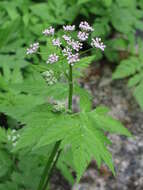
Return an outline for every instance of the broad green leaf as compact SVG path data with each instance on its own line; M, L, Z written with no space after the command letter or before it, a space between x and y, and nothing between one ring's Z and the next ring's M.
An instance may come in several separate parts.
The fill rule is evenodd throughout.
M133 94L134 94L135 97L141 108L143 109L143 80L135 89Z
M72 156L70 153L68 157L67 155L68 151L62 151L62 152L59 159L57 164L56 167L60 170L62 174L65 178L66 179L68 180L71 185L74 185L74 179L72 175L72 169L70 172L70 166L69 168L70 164L71 156Z
M81 58L79 62L78 61L77 66L76 64L74 68L77 69L75 68L79 69L77 68L83 68L81 69L88 67L89 65L89 63L90 65L95 58L95 55L91 56L88 56Z
M136 6L136 1L132 0L134 1L126 0L119 0L121 1L116 0L116 2L120 5L118 6L125 7L130 7L128 8Z
M56 114L53 112L51 112L51 107L48 107L48 105L44 105L31 110L30 115L28 114L24 116L21 119L21 121L27 126L22 129L22 136L19 140L16 147L13 149L16 150L30 146L30 147L37 143L36 148L41 148L39 147L45 146L49 144L54 143L59 140L63 138L68 131L71 130L71 127L65 124L68 124L68 120L66 115L62 114ZM58 123L57 121L58 119Z
M103 18L105 19L101 18L103 19L96 18L98 19L95 19L94 24L93 23L94 30L92 34L93 37L98 36L102 37L103 35L103 37L108 35L110 33L111 29L109 25L109 21L108 18Z
M38 16L43 19L46 20L44 19L48 20L48 4L46 3L37 3L31 6L30 7L30 8L34 15Z
M79 96L80 100L79 99L80 103L79 101L80 109L83 111L90 111L92 106L91 104L91 100L92 98L90 94L87 90L83 89L79 86L75 84L74 87L74 94L78 96Z
M104 4L106 7L110 7L112 3L112 0L102 0Z
M9 82L10 78L10 74L11 72L9 67L6 63L3 67L3 72L5 81L8 82Z
M2 177L6 175L9 170L10 170L12 165L12 161L9 154L5 151L4 150L0 150L0 177Z
M135 86L143 79L143 75L142 75L139 73L136 74L132 77L130 78L128 82L128 86L131 87Z
M6 27L0 29L0 49L10 41L8 40L15 39L15 37L17 37L20 27L20 23L21 23L20 19L17 19L12 22Z
M121 61L121 62L113 74L113 79L118 79L127 77L131 75L135 74L139 67L141 67L141 65L138 59L134 57L130 57L132 58L125 60Z
M91 121L93 126L95 126L95 128L103 129L103 130L113 133L115 133L127 136L131 136L131 133L117 120L113 118L106 113L107 114L101 113L103 114L96 112L96 108L95 111L93 111L90 113L88 115Z
M101 114L107 114L109 112L109 108L104 106L98 106L95 110L96 113ZM93 112L94 112L94 111L93 110Z
M0 143L3 143L7 141L6 130L4 128L0 127Z
M29 95L19 94L9 93L5 93L1 94L0 92L0 112L4 113L10 116L19 121L20 118L26 113L27 113L35 107L44 103L46 101L43 98Z
M5 190L3 189L10 190L18 190L18 188L17 184L13 182L7 181L6 183L2 184L0 184L0 190Z
M115 4L114 3L111 7L110 18L113 26L117 31L122 32L126 34L131 33L129 32L133 32L133 28L132 26L134 23L134 17L132 13L129 9L125 8L122 8L118 6Z
M22 83L23 79L23 77L21 71L19 67L15 67L15 68L12 73L11 79L11 83Z
M87 2L91 2L91 0L78 0L78 3L79 5L89 3Z

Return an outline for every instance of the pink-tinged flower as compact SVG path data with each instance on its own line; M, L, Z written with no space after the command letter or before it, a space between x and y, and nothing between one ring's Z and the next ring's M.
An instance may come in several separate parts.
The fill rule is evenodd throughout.
M49 63L52 64L58 61L59 57L59 56L54 53L55 54L51 54L48 59L46 63L49 64Z
M81 48L82 49L83 44L78 41L76 41L72 39L72 40L67 42L68 44L69 45L76 51L78 52Z
M70 42L71 40L71 36L64 35L62 36L63 38L66 42Z
M79 58L79 54L77 52L76 54L72 54L67 57L68 63L69 65L70 63L72 67L74 64L75 63L79 61L80 59Z
M33 43L35 44L31 44L29 48L27 48L27 52L26 53L27 55L30 54L36 53L39 47L39 43Z
M75 29L75 25L65 25L67 26L63 26L64 31L74 31Z
M59 38L55 39L53 39L52 42L53 45L56 46L60 47L61 43Z
M50 35L54 35L55 31L55 30L51 25L49 28L44 30L43 33L43 34L47 36Z
M71 39L71 36L64 35L62 36L69 46L70 45L75 51L80 51L78 50L82 49L83 44L78 41L76 41L73 39Z
M89 34L86 32L79 31L77 36L80 41L86 41L88 38Z
M86 31L91 31L91 32L95 30L87 23L89 22L83 21L82 21L79 26L80 29Z
M91 46L94 47L101 49L103 52L106 47L106 44L105 46L101 40L101 38L95 38L97 39L92 38Z
M67 47L63 49L62 52L64 56L70 56L72 53L72 49L68 47Z

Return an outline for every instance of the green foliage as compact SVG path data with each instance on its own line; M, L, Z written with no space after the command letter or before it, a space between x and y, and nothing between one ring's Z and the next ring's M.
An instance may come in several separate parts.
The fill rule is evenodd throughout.
M134 51L134 55L130 56L129 59L123 60L116 69L114 73L113 74L113 79L121 79L127 77L128 77L128 87L133 89L133 93L137 101L142 109L143 109L143 60L142 51L143 49L142 42L139 38L138 41L138 50L137 54L135 49Z
M102 53L93 51L91 56L82 57L78 64L73 68L74 86L73 92L79 99L80 113L71 113L67 108L66 104L69 91L68 82L68 66L67 61L62 55L60 50L52 46L51 42L52 38L43 39L41 35L43 29L50 25L54 25L57 31L63 25L67 23L77 23L79 16L92 22L95 30L93 36L100 36L106 40L108 48L105 52L107 59L111 61L118 60L120 51L125 51L134 52L133 48L135 39L134 34L136 28L142 29L141 19L143 15L141 10L137 7L143 8L141 1L123 1L103 0L99 1L87 0L70 1L62 0L35 1L29 0L14 1L2 0L0 3L0 66L0 113L6 117L8 131L4 129L5 126L0 127L0 190L29 190L35 190L38 186L40 177L56 142L61 141L60 148L62 151L56 166L71 184L76 183L71 172L76 171L76 181L79 182L80 178L90 162L94 157L99 168L104 161L111 171L115 174L111 153L107 150L111 142L105 135L107 132L120 134L127 136L131 136L127 129L123 127L121 123L108 114L108 109L103 107L99 107L91 111L92 107L92 96L77 83L77 78L82 77L85 70L94 59L98 60L102 58ZM128 59L123 61L119 66L113 77L117 79L134 75L129 82L129 87L135 87L134 93L138 101L143 107L142 96L142 91L143 87L141 68L141 52L140 57L132 56ZM36 40L38 36L42 45L40 48L39 55L32 58L30 56L25 58L25 47ZM57 80L55 84L48 85L41 73L52 70ZM60 57L60 61L54 64L45 64L47 57L50 53L55 53ZM65 105L64 109L56 111L54 106L63 101ZM62 33L60 29L56 36L61 36ZM90 20L91 16L96 19ZM111 35L114 30L115 35ZM13 127L16 131L12 131ZM108 37L115 36L112 38Z
M28 71L33 73L33 78L29 77L22 82L14 84L8 84L5 93L1 93L0 100L0 111L17 120L23 127L19 129L20 137L15 145L12 149L12 154L17 154L22 151L28 150L36 152L43 148L55 143L60 140L61 142L61 149L66 152L67 146L70 152L66 158L67 153L64 153L66 162L61 158L57 164L57 166L70 182L73 183L73 179L68 169L70 167L72 171L76 171L77 175L76 181L78 182L92 158L94 158L97 162L98 167L100 167L103 160L111 170L115 174L111 155L106 146L111 143L104 134L104 131L130 136L130 133L117 121L107 114L108 110L102 107L97 108L91 112L91 104L90 100L91 98L88 93L75 84L75 94L80 95L80 100L81 112L70 115L65 112L54 112L52 102L48 101L48 97L52 97L55 99L60 99L60 97L66 98L67 92L65 96L62 92L61 96L55 96L61 91L67 91L67 87L65 83L58 84L47 86L40 74L36 71L28 67ZM17 187L21 177L27 179L31 179L29 176L22 174L22 176L14 171L12 174L12 180L17 180L16 185ZM28 184L24 184L27 188L31 187L33 190L35 186L30 186L30 180L26 180ZM72 160L68 162L69 154ZM29 166L28 164L28 171L30 171ZM24 168L23 172L27 172ZM10 182L6 182L5 186ZM35 176L35 173L30 176ZM3 137L4 132L2 132Z
M118 133L123 135L130 136L130 132L122 126L121 123L112 118L106 113L105 114L106 109L101 108L97 108L97 109L91 112L82 112L78 114L73 115L72 117L66 114L54 114L47 105L44 105L36 108L25 114L19 118L19 121L27 125L27 126L21 129L21 137L17 143L13 150L14 152L24 148L30 147L33 149L38 149L46 146L61 140L62 142L61 146L64 150L68 145L71 149L71 157L73 157L74 168L77 173L77 180L78 182L91 159L93 157L95 158L99 167L100 167L102 160L105 162L114 174L114 169L111 156L106 147L106 144L109 144L110 142L103 133L104 129L106 131ZM11 110L7 113L11 115Z

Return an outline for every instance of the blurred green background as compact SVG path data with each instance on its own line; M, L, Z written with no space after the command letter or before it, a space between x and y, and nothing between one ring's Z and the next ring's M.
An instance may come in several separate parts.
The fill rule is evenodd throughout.
M143 108L143 45L142 41L143 21L143 0L0 0L0 90L3 83L3 77L7 82L10 78L9 68L14 70L13 81L16 82L21 80L21 75L20 71L28 65L31 60L29 59L25 59L26 47L30 44L34 42L38 39L42 41L42 31L46 28L51 25L56 28L57 33L59 32L63 25L70 24L78 25L82 21L88 21L94 28L93 37L101 37L104 42L107 46L105 50L104 54L97 50L95 60L99 62L103 61L108 64L113 68L113 79L119 79L128 77L128 86L134 89L133 93L141 108ZM28 157L24 156L19 157L20 162L18 171L16 173L11 161L13 159L9 153L4 151L2 147L0 151L1 156L0 159L0 190L19 190L19 186L23 190L35 190L40 175L43 168L39 167L39 163L43 162L41 155L45 154L44 151L39 152L37 157L33 158L33 156ZM15 127L17 123L10 118L8 118L8 123L11 128ZM3 141L4 132L0 127L0 142ZM39 57L34 57L32 61L37 62L39 61ZM95 55L95 49L90 53ZM42 61L40 62L45 62L44 57ZM33 176L35 177L33 182ZM2 117L5 118L2 114Z
M126 59L117 70L113 76L114 79L117 79L127 77L141 71L142 67L142 49L139 36L143 28L143 24L142 20L143 16L143 0L69 0L1 0L0 3L0 67L3 68L7 63L11 68L16 67L24 68L28 63L24 58L25 56L25 48L38 39L42 38L42 30L51 25L55 27L57 31L65 24L74 24L78 25L81 21L86 20L94 27L93 37L101 37L108 48L105 49L105 54L103 55L101 51L96 50L96 62L104 59L106 63L110 63L114 66L118 65L122 60ZM141 75L134 78L129 83L129 87L135 86L138 83L142 85L133 93L142 108L143 108L143 82L139 81L143 78L141 73ZM136 52L139 45L140 51ZM141 60L135 57L140 56ZM94 50L91 54L95 54Z

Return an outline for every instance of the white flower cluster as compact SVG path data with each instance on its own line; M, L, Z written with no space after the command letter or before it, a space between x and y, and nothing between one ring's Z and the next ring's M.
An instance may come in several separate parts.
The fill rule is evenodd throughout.
M63 49L62 52L64 56L70 56L72 53L72 49L68 47L67 47Z
M68 46L65 47L62 51L63 55L67 57L68 64L72 65L72 66L77 62L79 61L79 53L73 53L73 51L79 52L80 50L81 48L82 50L83 44L78 41L75 41L75 40L71 38L71 36L64 35L62 36L66 42Z
M64 35L61 37L63 37L67 44L73 48L73 50L78 51L81 49L82 49L83 44L78 41L75 41L75 40L71 38L71 36Z
M63 38L67 43L71 41L71 36L64 35L62 36Z
M61 112L65 110L65 102L60 101L56 101L53 107L53 111L56 112Z
M54 76L54 72L52 70L49 70L44 72L43 71L42 75L46 81L48 85L52 85L56 83L57 81L56 77Z
M77 52L76 54L72 54L67 57L68 63L71 64L72 67L74 64L75 63L79 61L80 61L79 56L79 54Z
M88 39L90 32L94 31L94 29L90 26L88 22L84 21L82 21L79 25L79 27L81 31L78 32L77 37L78 40L75 40L69 35L64 34L62 37L65 41L66 43L66 47L63 48L64 45L65 47L65 43L63 46L62 41L62 39L58 38L56 38L52 39L52 42L53 46L58 46L56 47L61 48L61 52L62 52L64 56L66 56L68 63L73 66L75 63L79 61L80 54L79 51L83 48L83 44L82 42L86 41ZM106 47L101 40L101 38L92 38L91 46L94 48L98 48L104 51L105 47ZM59 56L55 53L51 53L53 54L50 54L47 61L45 62L48 64L52 64L59 61ZM35 43L29 46L31 47L27 49L27 54L31 54L36 52L39 47L39 43ZM55 30L51 25L50 27L44 30L43 33L44 35L48 36L52 35L53 36L55 32ZM74 31L75 29L75 25L65 25L67 26L63 26L63 28L65 32L70 31Z
M91 32L95 30L87 23L89 22L83 21L82 21L79 26L79 29L80 27L81 31L79 31L77 36L80 41L86 41L88 39L89 35L88 31L89 32Z
M53 39L52 42L53 45L56 46L60 47L61 45L60 39L58 37L57 39Z
M39 47L39 43L33 43L35 44L31 44L29 48L27 48L27 50L26 54L29 55L27 54L32 54L36 52L37 52L37 51Z
M91 46L94 47L101 49L103 52L106 47L106 44L105 46L101 40L101 38L95 38L97 39L92 38Z
M86 41L88 39L89 33L85 32L79 31L77 36L80 41Z
M81 30L91 32L95 30L87 23L89 22L83 21L82 21L79 26L79 27Z
M7 136L9 142L10 141L14 147L15 145L16 147L17 141L18 140L20 136L14 128L11 132L12 133Z
M47 36L52 35L54 35L55 31L55 29L51 26L43 31L43 34Z
M73 38L72 40L67 42L67 44L71 46L73 50L77 51L77 52L81 49L82 49L83 44L78 41L75 41Z
M49 55L48 60L46 62L48 65L49 63L52 64L58 61L59 57L59 56L54 53L54 54Z
M63 26L64 31L74 31L75 29L75 25L65 25L67 26Z

